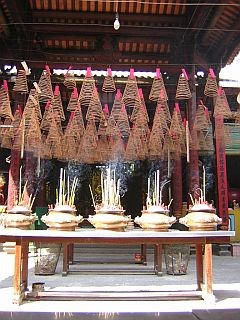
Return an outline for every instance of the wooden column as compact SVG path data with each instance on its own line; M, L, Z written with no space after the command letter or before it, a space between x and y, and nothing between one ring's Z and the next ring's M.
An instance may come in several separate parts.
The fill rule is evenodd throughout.
M226 158L225 150L224 131L224 124L222 115L215 118L215 129L216 149L216 153L217 173L217 177L218 199L218 206L217 204L218 211L218 215L222 218L222 222L221 229L224 230L228 230L228 198L227 181Z
M172 197L174 200L172 203L173 212L174 216L180 217L182 213L182 161L180 156L179 159L174 160L173 163L172 179L171 186Z
M189 157L189 171L188 169L189 177L189 192L194 196L192 197L198 198L197 188L199 188L199 171L198 160L199 156L197 150L190 150ZM189 123L189 127L191 135L194 122L196 111L197 104L196 100L196 96L195 75L195 66L192 67L192 72L190 76L191 84L192 99L189 102L187 106L187 116Z
M14 150L12 150L11 153L11 160L9 172L8 194L8 199L7 204L8 210L14 207L14 201L17 199L19 187L19 179L20 159L20 151Z

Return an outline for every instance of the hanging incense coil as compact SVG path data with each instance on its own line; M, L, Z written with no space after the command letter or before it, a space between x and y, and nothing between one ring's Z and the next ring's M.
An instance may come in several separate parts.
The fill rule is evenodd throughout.
M76 142L79 142L81 139L85 131L85 128L82 116L82 113L80 108L79 108L74 112L72 112L66 128L64 135L66 137L70 136L74 138Z
M225 119L231 119L233 116L230 108L228 103L226 95L223 89L220 87L218 91L218 95L217 95L214 107L214 111L213 116L216 117L221 116Z
M166 90L162 76L159 69L159 71L156 71L156 75L154 78L151 88L149 96L149 100L156 101L167 101L168 99L167 93Z
M122 108L122 96L120 90L118 89L114 100L113 105L111 112L111 116L113 116L115 121L117 121Z
M102 87L102 91L105 92L115 92L116 90L115 83L113 78L111 69L109 67L107 70L107 73L104 79L103 85Z
M134 138L134 133L135 132L131 131L126 148L125 155L124 157L125 161L133 161L138 160L138 150L135 137Z
M76 137L69 135L65 135L64 133L63 141L64 151L62 155L61 160L66 161L73 161L76 159L79 143L79 139L77 142L75 138Z
M77 110L75 109L78 108L80 105L78 101L78 93L76 88L74 88L74 89L69 100L68 106L67 107L67 111L71 111L70 112Z
M162 140L160 136L154 132L153 133L151 132L148 144L148 151L149 159L154 160L154 159L158 159L162 158L163 155L163 151Z
M168 126L171 122L171 116L169 108L167 101L158 101L157 106L157 107L161 108L161 109L163 113L162 117L163 116L165 120L164 121Z
M31 89L24 109L25 123L27 126L29 121L30 123L31 121L32 111L35 114L39 122L42 118L41 110L38 97L38 94L37 94L35 89Z
M135 130L137 130L138 131L140 135L148 136L150 132L149 126L148 125L148 121L147 121L145 113L140 110L137 115L137 117L134 124Z
M125 147L124 142L120 135L117 135L111 139L110 142L112 145L110 157L110 160L114 161L118 161L123 160L125 153Z
M29 122L28 126L25 125L26 134L25 135L25 147L26 151L30 151L36 154L41 150L42 144L41 132L39 122L37 118L37 116L34 110L32 110L31 119L30 124Z
M83 136L81 140L81 143L78 150L77 159L78 162L87 163L92 164L90 163L94 163L94 161L95 151L97 147L97 139L98 141L96 126L93 120L90 119L87 124L86 129Z
M139 95L139 99L137 99L133 108L133 110L130 119L131 122L135 122L136 119L139 113L139 111L143 114L142 117L145 117L147 123L148 121L149 123L149 118L145 102L144 98L141 87L138 91Z
M206 129L209 125L209 120L207 116L206 115L206 109L204 105L199 105L196 111L196 113L193 128L198 131L199 131Z
M209 97L216 97L218 93L218 87L217 83L216 78L213 74L209 73L207 77L207 78L204 90L204 95L208 96Z
M76 87L76 83L74 74L73 72L69 70L64 76L64 80L63 82L64 86L65 86L69 89L74 89L72 88Z
M7 83L5 87L4 84L0 89L0 117L13 119L13 115L12 114L10 102L8 90L7 85Z
M62 103L62 101L61 96L58 85L57 87L56 85L55 89L54 94L50 107L51 108L53 109L54 116L55 118L58 122L65 121L65 116Z
M13 87L13 91L24 93L28 93L28 86L26 72L25 70L19 70L16 79L16 81Z
M0 144L2 148L11 149L13 140L13 128L11 127L0 127ZM5 126L11 126L12 120L9 118L5 118L3 124ZM2 124L1 121L0 124Z
M63 139L63 134L62 129L59 123L53 118L52 121L47 137L45 141L44 145L47 145L50 149L50 151L52 158L61 159L63 151L62 141Z
M108 122L105 118L102 118L99 124L98 130L97 131L98 135L104 136L107 135L106 130L107 132Z
M205 150L207 149L206 140L204 134L204 133L205 132L202 131L198 132L198 142L199 148L197 149L201 150Z
M176 98L177 100L181 100L190 99L192 96L188 82L188 81L182 73L179 77L176 93Z
M171 124L169 130L170 137L172 140L179 141L181 140L183 132L182 123L180 119L179 120L179 115L180 113L175 109L173 113L172 118Z
M119 129L121 133L122 137L128 137L130 133L130 129L129 120L126 110L125 106L123 105L122 104L122 108L117 121L117 126Z
M95 163L105 163L109 161L110 160L111 150L111 145L110 145L108 140L106 136L101 136L98 141L97 144L97 148L95 154Z
M114 120L111 124L108 119L108 123L107 134L111 140L111 137L118 138L116 137L121 137L121 133L120 130L115 121ZM109 120L111 118L110 116Z
M164 111L160 105L157 105L157 107L155 111L153 122L152 131L157 131L157 133L162 139L163 140L165 135L168 131L168 126Z
M91 68L87 68L87 71L84 79L82 85L79 96L79 101L82 107L88 107L91 100L96 90L95 81L91 73Z
M42 102L46 102L49 100L51 101L53 97L53 93L51 81L51 75L49 71L45 70L43 70L43 71L40 78L38 84L39 89L40 87L41 92L39 96L39 101Z
M51 127L52 120L54 117L53 110L50 106L50 101L46 104L45 109L40 126L41 129L45 131L49 131L50 125Z
M104 115L101 103L97 90L96 89L89 103L89 105L86 116L86 120L90 120L91 119L96 122L99 122L100 120L105 118Z
M140 104L140 99L138 91L138 87L136 78L134 75L134 70L132 69L130 69L130 76L129 76L127 81L125 87L122 97L122 101L125 105L126 107L130 107L130 108L134 107L135 104L138 103Z

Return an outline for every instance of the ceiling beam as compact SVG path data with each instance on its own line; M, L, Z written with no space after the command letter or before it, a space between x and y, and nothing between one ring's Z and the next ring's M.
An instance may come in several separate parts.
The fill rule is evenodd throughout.
M154 36L167 39L172 38L176 40L180 37L184 30L178 30L178 31L171 29L167 29L163 27L155 28L151 27L147 27L121 26L119 30L114 30L113 25L103 25L89 24L85 25L77 24L68 24L62 23L64 24L45 23L47 24L37 24L29 25L29 30L30 28L33 32L42 33L47 33L58 34L58 38L60 38L61 34L72 33L78 35L85 35L92 34L96 35L103 34L123 36L128 35L126 36L147 37L151 34L154 34Z
M48 56L61 57L65 57L67 61L67 59L76 57L80 58L82 57L86 58L87 56L92 57L99 58L103 60L108 60L114 58L114 57L118 59L122 58L123 59L131 59L154 60L152 59L159 60L167 60L171 59L171 54L167 53L155 53L133 52L114 52L111 50L101 50L103 49L97 50L71 50L59 49L61 50L55 49L44 49L44 55Z
M117 36L113 36L118 42L139 43L148 43L153 44L157 43L172 44L176 44L176 41L173 39L168 39L159 37L151 36L147 37L143 36L143 37L139 36L135 36L131 35L131 36L127 35L123 37L124 36L119 36L115 35ZM84 34L79 35L71 34L64 34L58 35L60 36L56 38L56 34L49 33L45 33L41 35L41 40L45 41L50 40L72 41L80 40L81 41L95 41L99 40L99 35L97 36L92 34L82 35Z
M115 19L115 12L94 12L62 11L58 11L32 10L32 15L33 19L41 19L43 22L50 19L65 20L71 20L73 24L75 21L89 23L89 24L93 21L102 21L102 23L108 22L113 23ZM163 15L141 14L141 15L132 13L134 14L119 13L119 19L121 23L126 23L130 25L133 23L141 25L145 24L158 25L166 24L169 25L179 25L177 26L183 25L185 20L184 16L176 15Z

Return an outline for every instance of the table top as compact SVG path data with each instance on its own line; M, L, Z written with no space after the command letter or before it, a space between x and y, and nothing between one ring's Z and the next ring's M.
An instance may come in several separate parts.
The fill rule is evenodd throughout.
M115 231L95 229L85 228L80 228L75 231L46 230L25 230L10 228L6 228L4 229L0 229L0 239L8 237L24 238L28 239L33 238L49 238L47 239L56 238L70 239L75 238L75 239L88 238L99 238L130 239L130 238L134 239L155 238L153 239L168 238L212 238L231 237L235 235L235 231L189 231L169 230L168 232L148 231L141 229L135 228L137 229L126 231Z

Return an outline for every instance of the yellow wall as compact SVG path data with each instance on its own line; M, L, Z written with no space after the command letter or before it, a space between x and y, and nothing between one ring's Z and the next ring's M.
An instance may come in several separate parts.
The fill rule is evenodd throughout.
M239 209L231 210L229 210L229 216L231 219L231 215L234 215L234 223L235 237L231 237L231 241L240 241L240 207Z

